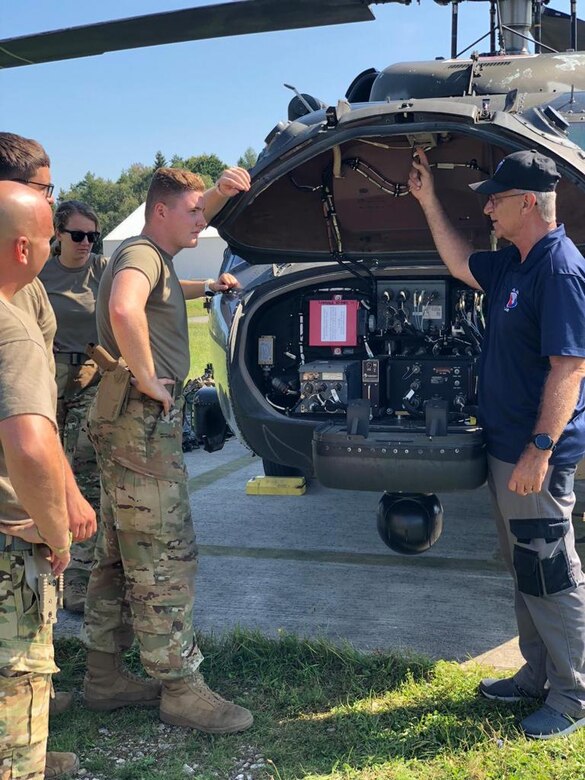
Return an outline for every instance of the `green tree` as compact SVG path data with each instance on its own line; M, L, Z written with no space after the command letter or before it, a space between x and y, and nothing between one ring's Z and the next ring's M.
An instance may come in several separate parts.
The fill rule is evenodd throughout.
M165 157L159 149L156 153L153 165L154 170L167 166L167 162Z
M237 166L248 169L248 170L255 166L258 158L258 154L256 152L252 147L248 147L240 157L237 162Z
M117 183L141 202L145 200L148 189L154 170L153 166L147 166L138 163L134 163L126 170L122 171Z
M184 164L187 169L202 176L210 179L212 184L218 179L221 174L228 166L214 154L209 155L203 154L204 155L193 156L184 160Z

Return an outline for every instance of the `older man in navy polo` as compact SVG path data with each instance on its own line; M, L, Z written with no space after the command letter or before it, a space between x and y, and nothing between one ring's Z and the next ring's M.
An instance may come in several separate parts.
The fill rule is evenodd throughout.
M410 191L422 206L440 256L453 276L488 293L487 323L480 366L479 407L488 449L489 483L503 556L515 580L515 604L521 652L526 662L513 678L481 681L480 691L486 698L503 702L545 700L541 707L523 720L520 727L528 737L542 739L565 735L585 725L585 580L575 546L571 517L575 500L573 482L577 463L585 454L585 261L556 218L556 187L560 177L554 161L533 150L514 152L503 159L490 179L470 186L488 199L483 212L491 219L494 235L511 243L498 251L475 252L449 222L435 192L430 167L424 151L419 149L409 177Z

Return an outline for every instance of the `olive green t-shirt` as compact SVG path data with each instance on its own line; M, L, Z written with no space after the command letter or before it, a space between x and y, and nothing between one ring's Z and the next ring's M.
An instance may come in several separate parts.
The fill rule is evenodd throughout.
M33 318L12 304L0 299L0 421L18 415L29 414L40 415L49 419L56 428L55 410L56 406L56 386L53 372L50 371L47 352L40 329ZM0 443L0 521L5 522L18 522L29 517L19 500L9 479L3 449Z
M108 261L106 257L92 253L84 265L78 268L69 268L62 264L57 256L51 256L40 273L39 277L47 292L57 320L57 331L54 347L55 351L84 353L86 343L95 343L97 339L97 329L95 317L96 298L100 281Z
M164 377L183 382L189 373L190 360L187 315L184 296L170 256L144 235L128 239L117 248L105 270L99 290L96 311L99 342L113 357L118 358L121 354L112 331L109 312L109 302L114 275L126 269L138 269L148 280L150 292L145 309L149 331L149 338L156 374L160 378Z
M57 326L57 322L46 291L41 281L37 277L15 294L11 300L12 305L29 314L38 325L41 331L47 352L50 370L53 375L55 374L55 363L53 355L53 347Z

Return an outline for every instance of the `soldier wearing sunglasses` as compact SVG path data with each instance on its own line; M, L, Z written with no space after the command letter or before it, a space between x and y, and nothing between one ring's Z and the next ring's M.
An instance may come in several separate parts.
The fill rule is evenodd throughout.
M52 255L39 276L47 292L56 317L57 329L53 348L56 365L56 378L58 390L57 418L61 437L66 455L84 495L99 516L100 482L94 449L87 436L85 424L89 407L96 393L99 377L98 367L85 353L85 344L97 342L95 303L100 280L107 263L107 258L92 251L100 237L98 216L87 204L75 200L60 203L54 218L55 234ZM95 536L72 544L70 565L65 573L64 607L70 611L83 612L90 569L93 561L96 538Z

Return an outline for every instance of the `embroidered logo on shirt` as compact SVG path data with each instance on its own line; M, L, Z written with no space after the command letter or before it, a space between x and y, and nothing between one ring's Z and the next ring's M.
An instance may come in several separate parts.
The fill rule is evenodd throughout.
M508 300L504 308L506 312L514 308L518 305L518 291L515 287L510 292Z

